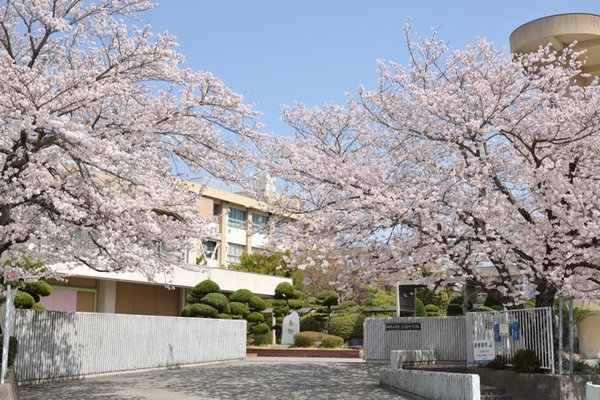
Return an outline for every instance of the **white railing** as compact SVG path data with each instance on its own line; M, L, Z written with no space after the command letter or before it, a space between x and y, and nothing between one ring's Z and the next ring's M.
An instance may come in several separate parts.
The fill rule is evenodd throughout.
M465 319L461 316L455 317L427 317L393 318L366 318L364 325L363 355L366 361L390 361L390 350L435 350L437 361L466 361Z
M540 368L554 371L552 309L548 308L534 308L518 310L510 310L499 312L476 312L467 314L467 340L468 364L474 364L472 341L493 341L496 355L505 355L509 365L510 361L516 352L521 349L529 349L534 350L540 361ZM498 335L501 325L504 325L505 329L509 328L509 334ZM515 337L512 330L514 322L518 322L518 329Z
M15 333L19 341L19 350L16 365L16 372L19 382L28 382L79 377L88 375L240 359L245 358L246 346L246 321L112 314L54 312L46 311L17 310L16 316Z

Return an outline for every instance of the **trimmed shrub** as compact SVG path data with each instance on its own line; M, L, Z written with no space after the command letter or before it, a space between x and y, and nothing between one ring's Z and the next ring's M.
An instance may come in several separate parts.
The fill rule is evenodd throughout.
M427 304L425 307L425 309L427 316L439 316L440 314L440 312L439 307L433 304Z
M185 300L187 304L193 304L200 303L200 301L202 297L198 297L196 294L192 293L185 295Z
M267 308L267 304L264 299L263 299L258 296L254 295L248 300L248 305L252 311L259 311L257 312L263 311Z
M329 328L329 333L333 335L341 337L345 340L355 339L359 339L363 337L363 327L364 315L357 313L347 314L334 314L332 316Z
M515 371L522 373L533 373L538 371L540 367L540 362L538 357L534 351L529 349L522 349L517 351L516 351L513 357L512 362Z
M46 311L47 309L42 304L36 303L32 306L31 310L41 311Z
M229 304L229 313L235 318L244 318L250 314L250 310L247 304L236 302L232 302L230 303Z
M210 293L220 293L220 288L218 284L208 279L197 284L193 289L193 293L197 295L197 297L201 298L205 296Z
M206 304L195 304L191 306L191 311L192 317L213 318L218 318L219 313L218 310L211 306Z
M279 284L278 284L275 289L275 296L274 294L275 299L288 299L293 298L294 293L294 289L293 285L288 282L283 282Z
M258 312L251 312L246 318L246 320L250 323L261 323L265 321L264 315L262 313Z
M229 302L226 296L220 293L209 293L202 298L200 302L203 304L206 304L216 309L220 313L225 313L229 312Z
M322 306L325 307L330 307L334 306L338 304L339 295L334 291L328 290L321 292L317 295L317 303Z
M249 329L250 333L254 334L255 335L263 335L268 333L272 330L271 329L269 325L265 323L260 323L255 325L251 325Z
M424 317L427 316L427 312L425 308L425 306L421 299L417 298L416 299L416 306L415 304L416 310L416 316L420 317Z
M304 294L301 290L295 289L292 294L292 298L295 299L299 300L304 298Z
M501 305L494 305L489 307L491 308L491 309L495 311L504 311L504 307Z
M273 300L272 303L273 308L278 308L287 307L287 302L286 300L276 299L277 300Z
M8 359L8 367L13 367L17 356L19 347L18 340L15 336L10 336L9 340ZM3 335L0 334L0 348L3 343ZM0 364L2 360L2 353L0 350Z
M24 284L24 286L19 290L29 293L34 299L37 304L40 300L40 297L44 297L49 296L52 292L52 286L46 282L42 281L31 281L33 282L28 282Z
M342 347L344 343L344 339L338 336L330 335L326 335L326 336L322 338L321 343L319 347L326 348L338 348Z
M290 299L289 301L288 299L289 308L292 309L296 310L300 309L304 306L304 302L302 300L296 299Z
M342 347L344 342L343 338L338 336L330 335L324 333L307 331L308 332L300 332L294 335L294 347L316 347L317 343L321 347L331 348Z
M33 297L28 293L18 290L15 295L14 300L14 305L16 308L23 309L31 309L35 303L35 301Z
M313 331L320 332L325 329L325 325L323 321L317 319L316 313L310 313L300 317L300 331Z
M230 314L224 313L220 313L218 316L219 319L233 319L233 318Z
M500 370L504 369L506 365L506 361L504 356L502 355L496 355L494 359L485 365L488 368L495 370Z
M191 305L187 305L185 306L184 306L181 312L181 316L184 317L191 317L192 315L192 307Z
M461 306L458 304L452 303L448 305L447 312L447 316L454 316L463 315L463 311Z
M251 298L254 296L252 292L250 290L246 289L238 289L231 294L229 298L229 301L234 302L246 303L247 304L249 303Z
M269 332L265 334L253 335L249 338L252 345L258 346L262 346L271 344L272 342L272 334L273 333Z
M294 335L294 347L314 347L316 342L321 342L322 339L326 334L319 332L306 331L304 332L300 332Z

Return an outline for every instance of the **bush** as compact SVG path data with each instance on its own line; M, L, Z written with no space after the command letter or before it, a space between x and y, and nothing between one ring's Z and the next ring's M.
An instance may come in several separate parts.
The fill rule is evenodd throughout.
M427 316L427 312L424 304L421 299L417 298L416 299L416 306L415 304L416 310L416 316L421 317Z
M300 290L295 289L292 294L292 298L295 299L299 300L304 298L304 293Z
M517 351L513 357L512 362L515 372L532 373L538 371L540 366L540 362L538 357L534 351L529 349L522 349Z
M219 319L231 319L233 318L230 314L224 313L220 313L218 316Z
M246 303L247 305L250 301L250 299L254 296L252 292L250 290L246 289L240 289L235 291L230 295L229 300L229 301L234 302Z
M261 323L265 321L264 315L262 313L258 312L251 312L246 318L246 320L250 323Z
M294 294L294 289L293 285L288 282L283 282L279 284L278 284L275 289L275 296L274 294L275 299L288 299L293 298Z
M504 307L501 305L493 305L489 307L494 311L504 311Z
M229 313L235 318L243 318L247 317L250 313L250 310L247 304L236 302L233 302L229 303Z
M40 311L46 311L46 307L38 303L35 303L32 307L31 309L33 310Z
M492 308L492 306L502 306L499 302L490 295L488 295L485 300L483 304L484 306Z
M19 347L18 343L18 339L14 336L10 336L9 340L8 359L8 367L13 367L17 356ZM3 335L0 335L0 349L3 344ZM2 360L2 353L0 350L0 363Z
M255 325L251 325L249 329L250 333L254 334L255 335L263 335L268 333L271 331L271 327L268 324L264 323L260 323Z
M218 310L211 306L206 304L195 304L191 306L191 317L214 318L218 318L219 313Z
M363 337L363 327L364 315L357 313L337 314L332 315L331 322L329 328L329 333L333 335L341 337L345 340L355 339L359 339Z
M272 304L273 308L278 308L287 307L287 305L288 305L286 300L278 299L274 300L273 299Z
M300 332L294 335L294 347L314 347L317 342L321 342L323 338L326 334L319 332L306 331L304 332Z
M447 312L447 316L452 316L463 315L463 311L461 306L457 304L453 303L451 303L448 305Z
M487 367L494 370L501 370L505 368L506 364L506 360L504 356L500 355L496 355L494 359L485 365Z
M185 295L185 300L187 304L193 304L200 303L200 301L202 297L200 297L193 293L192 293Z
M210 293L220 293L220 288L218 284L208 279L197 284L193 289L193 293L197 295L197 297L201 298L205 296Z
M273 333L269 332L268 333L255 335L251 335L249 338L249 344L257 346L261 346L268 345L272 343L272 334Z
M473 309L472 311L477 312L493 312L494 310L493 308L485 306L482 306L477 309Z
M315 347L318 343L320 347L333 348L342 347L344 342L343 338L338 336L330 335L324 333L307 331L308 332L300 332L294 335L294 347Z
M289 308L292 309L296 310L300 309L304 306L304 302L302 300L296 299L290 299L289 301L288 299Z
M16 308L23 309L31 309L35 303L35 301L33 297L28 293L18 290L15 295L14 300L14 305Z
M191 305L187 305L185 306L184 306L181 312L181 316L184 317L191 317L192 315L192 307Z
M317 295L317 303L322 306L325 307L330 307L334 306L338 304L339 295L334 291L328 290L321 292Z
M326 335L326 336L322 338L320 347L327 348L338 348L342 347L344 343L344 339L338 336L330 335Z
M425 309L427 316L439 316L440 314L440 312L439 307L433 304L429 304L425 306Z
M42 281L33 281L31 282L25 283L21 290L30 294L34 299L36 303L40 301L40 297L49 296L52 292L52 286L46 282Z
M264 299L263 299L258 296L254 295L248 300L248 305L252 311L259 311L257 312L263 311L267 308L267 304Z
M214 308L221 313L229 313L229 302L226 296L220 293L209 293L202 298L200 302L204 304L208 305Z
M323 321L316 319L317 315L314 313L310 313L300 317L300 331L313 331L320 332L325 329L325 325Z

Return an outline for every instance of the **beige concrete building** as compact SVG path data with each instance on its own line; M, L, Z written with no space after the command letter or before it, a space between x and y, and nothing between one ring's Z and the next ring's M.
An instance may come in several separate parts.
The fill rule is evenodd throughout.
M292 279L228 270L227 266L238 261L241 254L261 250L266 243L267 237L266 228L270 215L266 204L238 193L208 187L204 189L199 207L199 215L204 216L213 216L215 221L212 235L197 246L198 251L191 251L183 256L187 268L176 267L173 276L156 277L157 282L152 284L140 273L110 273L98 272L84 266L58 266L58 270L62 270L70 276L67 281L50 281L54 289L52 295L42 299L41 303L50 310L177 316L185 304L185 297L198 282L208 279L215 281L223 292L232 292L238 289L245 288L262 297L270 297L274 295L275 287L282 282L291 282ZM201 185L189 184L200 191ZM264 189L269 189L267 183L263 182ZM195 262L201 260L200 266Z

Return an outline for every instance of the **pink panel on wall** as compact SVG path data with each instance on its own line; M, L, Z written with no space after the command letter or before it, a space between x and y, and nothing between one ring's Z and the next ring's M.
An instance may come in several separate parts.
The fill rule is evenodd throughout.
M47 310L54 311L70 311L74 312L77 308L77 291L73 290L64 290L53 288L52 294L49 296L40 298L40 302Z

